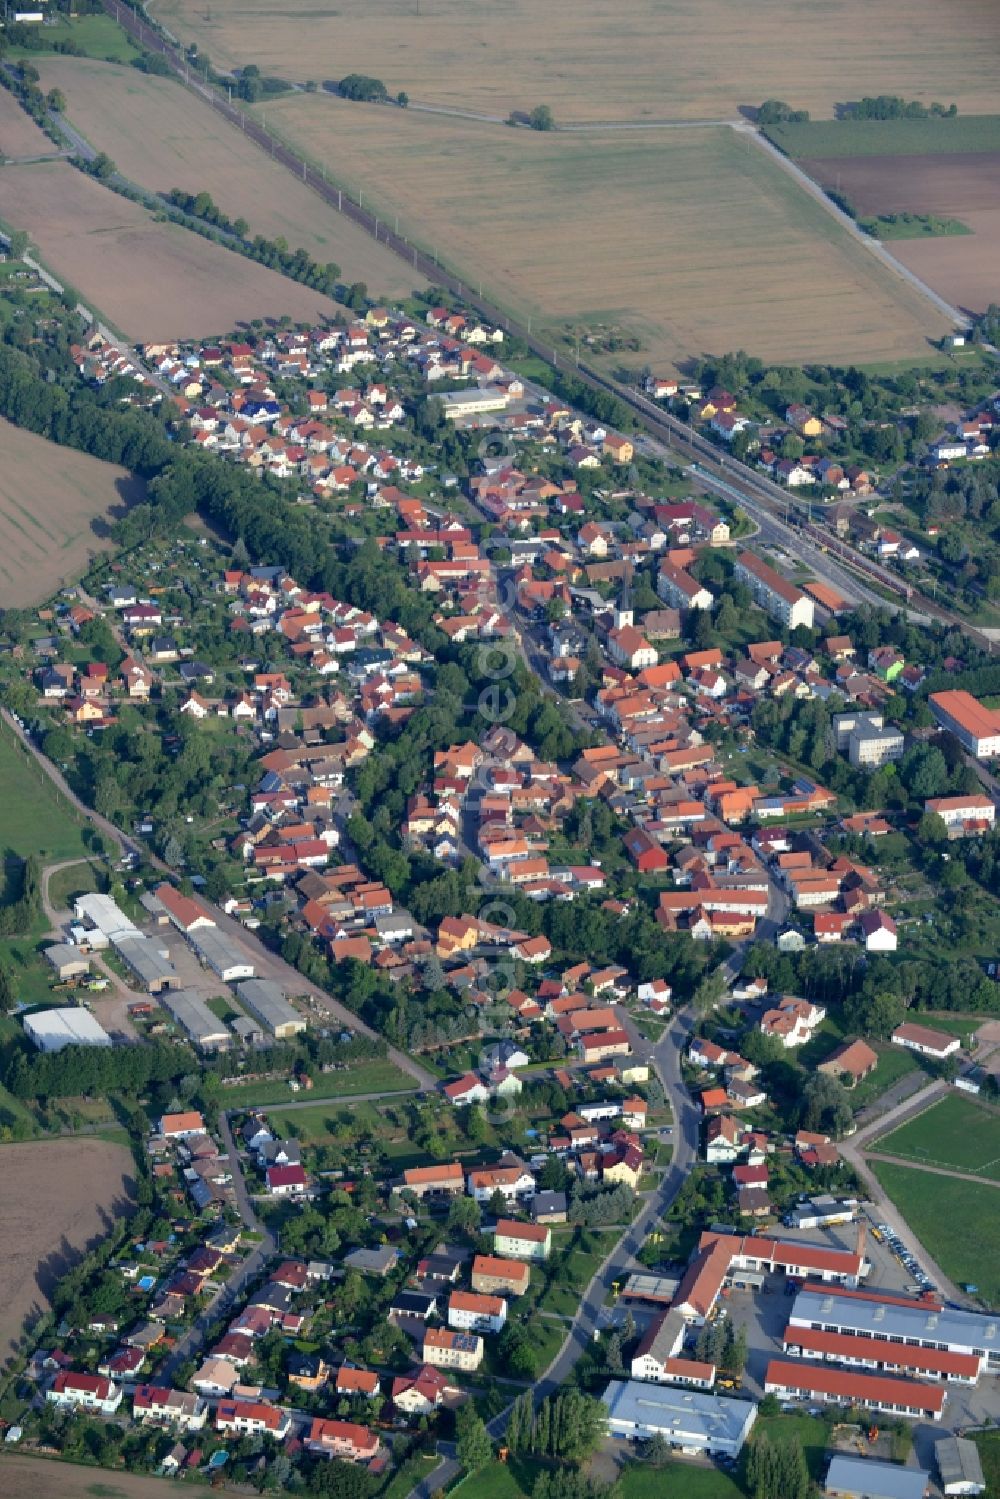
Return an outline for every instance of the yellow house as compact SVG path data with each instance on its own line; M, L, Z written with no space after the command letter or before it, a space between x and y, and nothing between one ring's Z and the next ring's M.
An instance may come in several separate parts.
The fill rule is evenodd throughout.
M608 434L603 443L603 452L618 463L630 463L634 456L634 444L628 439L616 434Z
M642 1156L640 1151L630 1148L621 1152L610 1162L602 1167L602 1181L616 1185L622 1183L635 1190L638 1186L642 1168Z

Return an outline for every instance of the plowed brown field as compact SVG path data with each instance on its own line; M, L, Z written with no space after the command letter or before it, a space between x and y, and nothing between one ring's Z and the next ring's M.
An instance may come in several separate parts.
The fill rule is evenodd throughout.
M25 1319L45 1309L55 1282L76 1259L109 1231L117 1217L130 1209L133 1162L128 1148L98 1139L77 1138L0 1146L0 1170L3 1182L3 1212L0 1221L0 1361L5 1360L18 1339Z

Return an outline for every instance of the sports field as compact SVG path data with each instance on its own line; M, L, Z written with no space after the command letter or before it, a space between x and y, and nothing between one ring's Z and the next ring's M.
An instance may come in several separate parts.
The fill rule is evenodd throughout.
M152 192L168 192L175 187L191 193L207 192L230 219L245 218L251 233L284 238L291 250L302 248L319 263L337 262L346 282L365 281L375 296L404 296L425 282L408 271L405 264L299 182L178 82L109 64L70 57L42 56L37 61L43 89L58 88L66 96L66 119L98 150L107 152L127 179Z
M177 226L155 221L142 207L115 194L65 162L5 167L2 174L2 210L5 221L28 232L46 266L134 341L221 335L254 318L289 316L298 321L317 322L334 315L338 306L326 297Z
M1000 1181L1000 1115L980 1105L970 1097L951 1092L941 1101L888 1135L882 1137L870 1148L927 1165L954 1169Z
M613 324L640 341L634 363L663 363L693 354L743 348L767 361L877 362L920 357L947 326L916 291L887 271L750 139L725 127L663 132L535 133L300 94L267 105L266 120L356 192L363 190L364 202L408 235L513 312L556 334L583 325Z
M108 525L130 505L144 498L144 486L122 468L56 444L0 419L0 446L4 455L0 471L0 596L7 607L19 607L43 601L63 583L83 573L90 558L108 546Z
M870 1166L886 1193L908 1223L917 1239L955 1284L975 1283L983 1300L993 1307L1000 1303L1000 1191L971 1182L934 1175L918 1168L871 1160Z
M996 60L1000 46L1000 11L992 0L880 0L842 0L835 6L803 0L629 0L614 6L592 0L387 0L376 6L364 0L302 0L292 9L276 7L267 0L232 0L220 6L200 0L152 0L151 12L186 43L193 42L221 68L253 64L293 81L334 81L354 71L380 76L393 94L405 89L413 100L500 116L547 102L559 120L724 119L773 95L830 118L836 105L869 94L893 93L957 104L963 112L996 109Z

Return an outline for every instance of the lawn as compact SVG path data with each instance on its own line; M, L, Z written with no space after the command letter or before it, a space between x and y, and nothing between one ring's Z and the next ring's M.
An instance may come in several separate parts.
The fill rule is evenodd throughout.
M881 121L814 121L798 124L782 124L766 127L763 133L793 159L815 159L857 156L946 154L1000 151L1000 115L968 115L954 119L912 119Z
M6 725L0 725L0 784L3 788L3 804L0 808L0 848L5 856L13 855L22 859L31 854L37 855L45 862L55 862L84 856L89 852L81 836L87 823L61 796Z
M808 1464L811 1477L818 1482L823 1472L829 1437L829 1429L823 1420L808 1415L795 1413L760 1419L755 1425L754 1432L768 1435L774 1441L796 1439L800 1441Z
M109 62L128 63L140 55L126 33L108 15L96 14L61 20L44 26L41 34L50 45L58 42L71 44L87 57ZM25 57L37 62L44 54L32 49L10 47L8 55L12 58Z
M951 1093L929 1109L877 1141L875 1148L888 1154L910 1159L919 1164L949 1167L1000 1181L1000 1115L981 1106L971 1098L957 1093Z
M850 1093L851 1106L857 1112L866 1107L904 1077L918 1069L920 1064L914 1054L904 1049L881 1043L875 1043L874 1047L879 1057L878 1066L868 1078L862 1080Z
M915 1168L872 1160L869 1166L918 1239L955 1284L977 1283L981 1299L992 1308L1000 1302L1000 1189L990 1189L973 1182L932 1175Z
M334 1100L371 1093L405 1092L415 1090L415 1082L386 1059L363 1063L344 1071L317 1074L308 1101ZM226 1107L248 1107L254 1104L287 1104L308 1100L290 1091L287 1081L277 1080L248 1083L225 1088L224 1093ZM306 1108L291 1115L301 1121L310 1117L313 1112Z
M530 1496L534 1482L543 1465L533 1459L515 1456L505 1463L492 1462L485 1468L460 1480L450 1492L460 1493L463 1499L520 1499L524 1496Z
M612 1246L615 1235L608 1238L606 1247L597 1251L572 1250L561 1262L552 1283L538 1302L539 1309L571 1318L579 1309L582 1293L593 1277Z
M630 1464L622 1473L620 1483L622 1499L745 1499L744 1492L732 1477L713 1466L703 1466L690 1463L671 1462L660 1470L641 1463ZM618 1448L624 1447L624 1443L617 1443Z
M986 1493L991 1496L1000 1494L1000 1432L992 1431L981 1431L970 1434L978 1449L986 1483Z
M57 871L50 876L48 890L50 903L56 911L69 909L74 898L84 893L106 889L106 884L102 879L99 869L89 863L81 864Z

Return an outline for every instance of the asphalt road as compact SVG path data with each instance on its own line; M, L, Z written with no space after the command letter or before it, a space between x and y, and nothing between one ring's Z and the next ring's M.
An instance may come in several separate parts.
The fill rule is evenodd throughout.
M175 1369L201 1351L210 1327L233 1307L244 1291L262 1272L267 1263L277 1251L277 1243L270 1230L262 1226L257 1218L247 1189L238 1151L235 1145L226 1111L219 1111L219 1132L229 1161L237 1210L245 1228L262 1235L261 1240L235 1270L232 1275L175 1346L159 1373L163 1383L170 1385Z
M673 1158L656 1189L645 1200L637 1216L618 1241L582 1295L572 1326L558 1354L535 1385L536 1402L552 1394L566 1381L570 1371L602 1325L601 1313L614 1283L643 1268L635 1257L650 1232L674 1201L697 1158L700 1116L681 1078L681 1058L692 1028L692 1017L685 1011L677 1012L656 1044L648 1042L626 1021L636 1058L649 1062L659 1076L673 1116ZM488 1424L491 1436L501 1436L509 1414L506 1410Z

